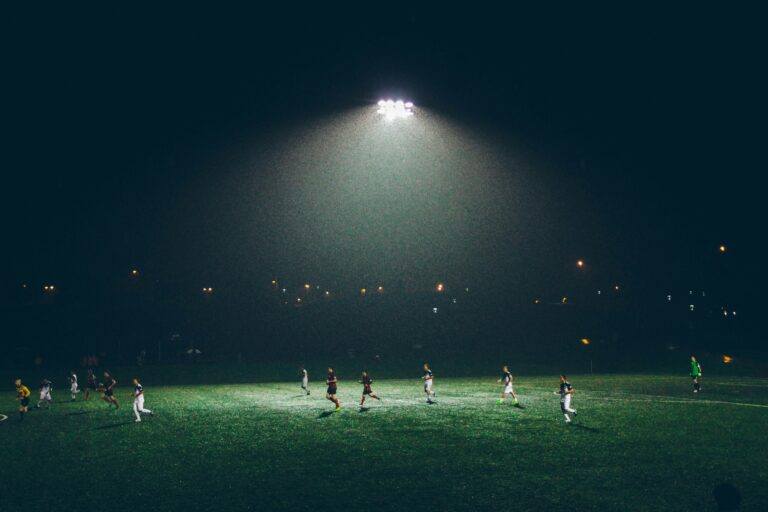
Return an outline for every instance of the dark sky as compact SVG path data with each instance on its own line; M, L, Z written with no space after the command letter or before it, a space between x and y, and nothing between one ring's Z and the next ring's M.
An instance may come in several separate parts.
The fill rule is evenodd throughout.
M729 7L552 9L547 10L427 7L362 6L349 10L291 8L285 11L176 8L133 10L15 12L8 19L3 71L5 264L3 275L8 282L101 280L134 266L198 285L198 281L261 280L274 275L293 280L316 279L351 285L369 279L480 279L504 284L525 282L527 293L566 274L576 257L589 260L596 280L688 285L712 269L710 256L720 243L727 243L746 268L760 260L761 252L765 119L764 35L758 14ZM439 155L403 143L401 157L343 152L355 132L340 121L346 113L367 107L383 96L410 98L427 113L445 121L428 134L449 146ZM357 167L376 173L366 179L379 210L336 187ZM380 170L445 169L441 179L432 171L409 187L388 189ZM333 215L321 205L326 196L339 207ZM321 154L313 161L306 149L313 145ZM432 204L427 187L437 190Z

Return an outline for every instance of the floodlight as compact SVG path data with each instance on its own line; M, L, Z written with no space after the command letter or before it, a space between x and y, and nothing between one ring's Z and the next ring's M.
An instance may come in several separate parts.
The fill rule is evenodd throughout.
M413 103L400 100L395 101L391 99L386 100L381 100L377 103L379 107L377 113L381 114L388 120L392 120L398 118L406 118L411 116L414 114L413 110Z

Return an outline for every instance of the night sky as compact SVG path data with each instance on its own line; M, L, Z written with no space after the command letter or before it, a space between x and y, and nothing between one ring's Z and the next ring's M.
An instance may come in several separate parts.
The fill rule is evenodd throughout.
M719 268L717 246L726 244L737 268L733 283L746 295L756 292L749 283L761 277L765 119L764 33L757 14L725 7L549 9L464 10L367 4L347 11L293 7L290 11L163 9L9 13L3 68L5 263L2 277L10 287L23 282L104 283L133 269L196 287L234 282L313 281L344 288L377 281L398 286L441 281L511 286L523 296L556 292L578 258L588 261L595 284L617 282L631 286L670 287L703 286ZM418 108L409 125L384 126L372 106L381 97L411 99Z

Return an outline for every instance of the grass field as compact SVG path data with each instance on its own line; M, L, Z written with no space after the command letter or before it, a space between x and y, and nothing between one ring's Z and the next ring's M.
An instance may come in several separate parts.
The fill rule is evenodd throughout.
M518 377L515 384L524 409L494 403L500 389L494 378L439 379L435 381L438 405L426 405L418 379L376 381L373 389L385 399L364 412L357 407L362 387L348 380L339 384L343 410L334 414L320 383L315 383L311 397L303 396L297 383L156 387L146 381L146 406L157 414L135 425L127 385L117 390L124 407L114 411L99 400L68 402L67 390L56 389L51 410L33 410L19 423L12 393L2 393L0 412L9 418L0 422L0 511L52 510L102 511L270 510L454 510L715 510L711 490L724 480L734 482L744 497L743 510L765 510L768 500L768 440L764 432L768 421L768 381L750 378L716 377L703 381L704 393L694 397L687 377L615 375L573 376L574 404L580 413L572 426L565 425L559 407L556 377Z

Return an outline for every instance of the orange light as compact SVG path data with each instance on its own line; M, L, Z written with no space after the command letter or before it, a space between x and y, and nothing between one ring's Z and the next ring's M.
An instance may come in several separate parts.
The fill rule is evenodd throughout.
M436 291L439 292L443 292L444 290L444 284L442 283L437 283L436 286Z
M577 262L577 266L579 267L583 267L584 265L584 261L582 260L578 260Z
M308 290L311 287L310 284L306 284L305 283L304 288Z
M723 355L722 358L723 363L727 364L732 363L733 359L732 357L727 355Z
M726 246L722 245L719 246L719 251L722 253L726 252L727 249Z
M580 340L582 344L587 345L591 344L590 343L590 340L587 338L583 338Z

